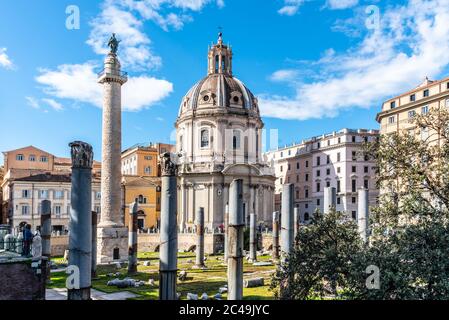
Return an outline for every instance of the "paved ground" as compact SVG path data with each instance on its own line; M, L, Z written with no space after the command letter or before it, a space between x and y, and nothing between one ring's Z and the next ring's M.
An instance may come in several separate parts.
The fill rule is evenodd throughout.
M108 294L91 288L91 294L92 300L125 300L129 298L139 297L131 292L125 291ZM46 300L67 300L67 289L55 288L57 289L46 289Z

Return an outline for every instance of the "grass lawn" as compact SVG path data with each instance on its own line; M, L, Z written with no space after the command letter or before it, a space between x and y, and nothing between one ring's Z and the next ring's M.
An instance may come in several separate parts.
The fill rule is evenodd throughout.
M120 272L121 274L118 278L123 279L128 276L126 264L118 271L115 265L103 266L99 266L97 270L98 277L91 282L94 289L108 293L112 293L125 290L134 293L140 297L134 298L138 300L158 299L159 273L159 253L153 252L142 252L138 254L138 274L129 277L131 278L144 281L146 285L136 288L119 289L115 287L107 286L107 282L118 277L108 277L108 273L113 273ZM178 271L187 270L187 281L182 282L178 280L177 288L178 292L182 294L182 299L186 299L187 293L194 293L200 295L206 292L210 297L218 293L218 289L227 284L226 266L223 263L223 255L206 255L207 260L205 262L208 269L204 270L192 269L195 259L195 253L179 253L178 258ZM256 288L244 288L244 299L249 300L256 300L273 299L273 293L269 290L271 274L275 269L275 266L254 266L245 261L244 266L244 278L264 277L265 281L265 286ZM62 272L51 274L52 283L47 287L52 288L65 288L66 273ZM51 259L57 264L65 262L61 257L56 257ZM258 257L259 261L268 261L272 258L269 256ZM154 279L154 287L149 286L148 279ZM150 261L151 266L144 266L143 261ZM226 294L224 294L222 299L226 299Z

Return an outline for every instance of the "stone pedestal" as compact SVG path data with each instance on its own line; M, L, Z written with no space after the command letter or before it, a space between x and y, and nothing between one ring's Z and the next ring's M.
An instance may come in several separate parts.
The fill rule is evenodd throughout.
M108 264L112 262L124 262L128 260L128 228L124 227L104 227L98 226L97 231L97 264Z

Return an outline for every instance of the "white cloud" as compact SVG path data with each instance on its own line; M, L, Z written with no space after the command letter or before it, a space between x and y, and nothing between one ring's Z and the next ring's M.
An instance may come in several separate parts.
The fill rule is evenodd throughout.
M315 75L309 82L294 84L296 94L292 97L264 94L259 99L262 112L264 116L286 119L305 119L337 116L340 111L354 107L368 108L374 106L379 108L382 100L408 90L419 84L426 75L433 77L440 75L449 64L449 23L449 9L446 0L427 1L423 0L410 0L406 5L393 7L383 12L380 28L369 32L357 46L339 54L331 49L322 59L311 63L315 71Z
M277 82L293 81L297 76L298 76L299 72L298 70L288 69L283 69L275 72L270 76L270 80Z
M166 98L169 94L173 92L173 84L165 80L160 80L152 77L140 76L141 77L130 78L123 91L124 109L130 111L137 111L143 108L151 106Z
M53 97L64 99L69 99L92 104L101 108L102 102L102 92L101 87L97 82L97 76L94 72L95 64L91 63L84 63L86 64L62 65L55 70L40 70L41 74L35 79L38 83L45 85L44 92Z
M101 85L97 83L97 74L93 71L97 66L92 63L84 63L86 64L64 65L60 66L55 70L40 70L41 74L35 80L44 86L44 92L53 97L61 99L68 99L80 102L88 103L101 108L103 94ZM138 77L130 77L128 81L123 87L123 110L128 111L137 111L152 106L168 96L173 90L173 84L167 81L146 76L140 76ZM45 101L53 107L49 101Z
M172 28L176 30L182 29L185 23L192 21L192 17L187 13L200 11L206 5L215 1L218 7L224 7L224 0L113 0L107 0L103 3L101 12L91 23L92 29L89 38L87 42L94 50L98 54L105 55L108 51L107 42L112 33L116 33L121 42L119 55L125 68L135 71L140 71L159 67L161 64L161 58L154 53L151 48L151 39L143 32L144 23L149 20L154 22L166 31Z
M64 109L61 103L58 102L53 99L43 98L42 101L49 105L52 108L56 111L62 111Z
M92 21L92 28L89 39L87 43L92 46L95 53L103 55L108 54L107 41L112 33L117 33L121 41L120 56L123 65L128 67L134 70L149 69L157 67L161 65L161 58L152 53L149 46L151 42L147 36L142 30L142 22L131 13L120 9L113 5L106 5L99 16Z
M39 103L37 99L33 97L25 97L25 98L27 101L28 105L35 109L40 109L40 107Z
M358 0L327 0L327 6L331 9L345 9L353 7L357 5L358 4Z
M11 60L7 54L6 51L8 50L5 48L0 48L0 67L3 67L7 69L13 69L14 66Z
M284 0L284 4L282 8L278 10L278 13L282 15L292 16L298 13L300 7L304 5L306 1L312 1L310 0ZM358 4L358 0L326 0L324 7L332 10L352 8Z
M279 8L278 13L282 15L286 15L291 16L296 14L301 6L304 4L305 0L284 0L284 5L280 10Z

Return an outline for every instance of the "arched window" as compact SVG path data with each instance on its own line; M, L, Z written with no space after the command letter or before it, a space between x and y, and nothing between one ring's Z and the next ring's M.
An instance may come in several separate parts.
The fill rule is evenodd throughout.
M226 57L224 56L222 56L222 63L221 68L222 66L222 72L225 72L226 68L225 70L226 66Z
M306 212L304 215L304 221L308 221L310 217L309 218L309 213Z
M238 130L233 130L233 149L235 150L240 149L240 139L241 141L240 135L240 131Z
M209 130L207 129L202 129L201 132L200 137L201 141L200 142L201 148L209 148L210 143L210 139Z
M218 73L219 71L219 57L220 56L216 55L215 60L215 73Z

